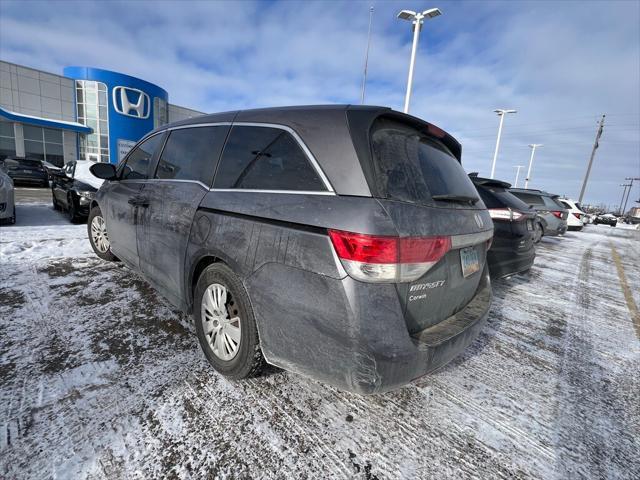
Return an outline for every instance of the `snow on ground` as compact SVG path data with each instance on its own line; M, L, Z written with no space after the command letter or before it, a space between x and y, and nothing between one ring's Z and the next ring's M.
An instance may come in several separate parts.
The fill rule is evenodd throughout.
M638 478L640 460L640 319L626 299L612 249L618 254L631 301L640 306L640 231L590 225L582 232L542 240L531 274L494 283L495 298L488 324L473 346L448 366L395 393L366 397L340 392L331 387L274 368L261 378L232 383L214 372L205 361L188 318L172 310L142 279L120 264L101 261L90 252L85 225L72 225L45 204L19 204L17 226L0 228L0 478L299 478Z

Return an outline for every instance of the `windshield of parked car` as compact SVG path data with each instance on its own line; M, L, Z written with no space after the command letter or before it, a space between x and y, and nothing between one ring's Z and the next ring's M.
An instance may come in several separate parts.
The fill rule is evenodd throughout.
M372 128L371 136L374 167L380 194L385 198L415 203L434 203L434 197L437 200L470 203L478 200L478 193L454 155L438 140L427 135L413 126L383 117L377 120Z

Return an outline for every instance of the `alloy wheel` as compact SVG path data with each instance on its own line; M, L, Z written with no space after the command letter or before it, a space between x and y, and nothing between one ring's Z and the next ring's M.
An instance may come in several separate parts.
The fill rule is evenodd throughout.
M110 245L107 233L106 226L104 219L100 215L96 215L91 222L91 235L93 243L99 252L106 253L109 249Z
M230 292L225 286L216 283L208 286L203 295L201 306L201 321L207 342L213 353L222 360L229 361L235 357L239 350L241 339L241 321L238 315L238 308Z

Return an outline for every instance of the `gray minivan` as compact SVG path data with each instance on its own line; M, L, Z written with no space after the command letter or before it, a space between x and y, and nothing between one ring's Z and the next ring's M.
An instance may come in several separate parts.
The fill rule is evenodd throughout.
M94 250L102 259L117 259L142 273L172 304L193 315L200 344L212 367L228 377L243 378L257 373L266 362L359 393L377 393L401 386L447 363L475 339L487 316L492 296L485 256L493 235L492 219L460 164L461 146L453 137L426 121L382 107L340 106L314 106L249 110L202 116L161 127L142 138L117 167L102 163L92 167L93 174L106 180L93 201L88 221L89 239Z

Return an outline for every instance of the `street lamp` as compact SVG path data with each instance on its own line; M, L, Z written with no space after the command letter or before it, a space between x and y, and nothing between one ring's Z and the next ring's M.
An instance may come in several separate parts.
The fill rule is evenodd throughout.
M404 20L411 21L414 26L414 31L413 40L406 93L404 108L404 113L408 113L412 86L414 67L419 35L420 32L425 19L430 19L441 15L441 11L437 8L433 8L418 13L408 10L403 10L398 13L397 17Z
M528 146L532 148L530 160L528 168L527 176L525 180L525 189L528 188L528 184L530 179L532 166L535 152L536 148L539 147L544 146L541 144L529 144Z
M493 159L491 173L490 178L494 179L495 169L501 136L501 135L505 114L510 113L515 113L518 111L511 109L497 109L493 112L497 113L500 118L499 127L496 145Z
M518 184L519 175L520 171L520 169L524 167L523 165L518 165L513 167L518 169L517 170L517 171L514 184L514 188L517 188Z

